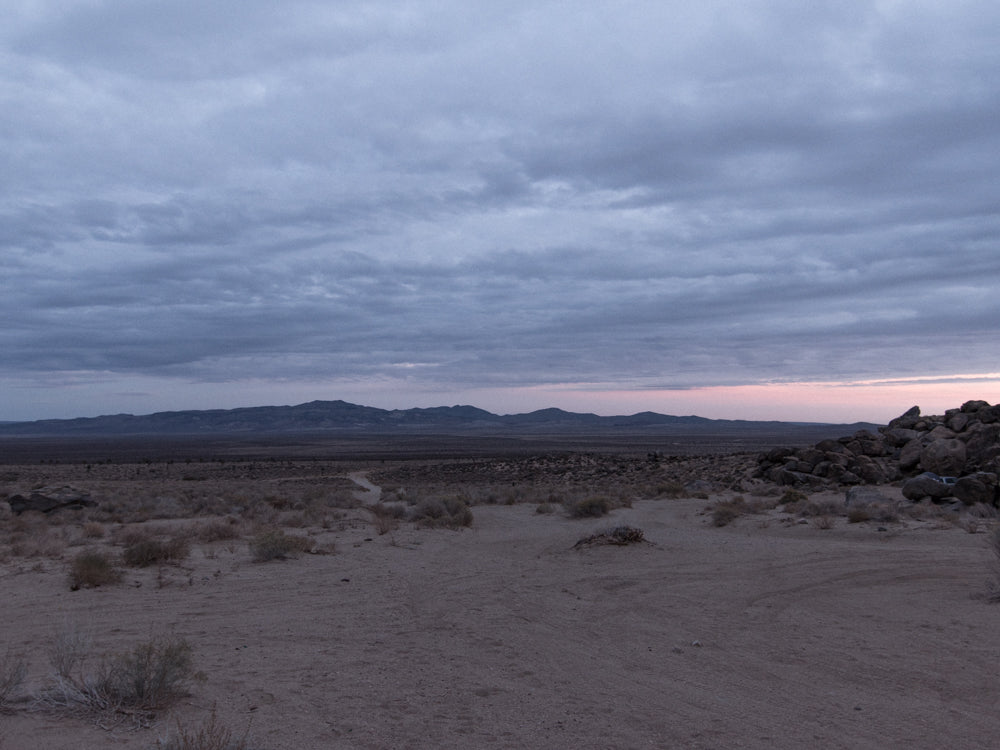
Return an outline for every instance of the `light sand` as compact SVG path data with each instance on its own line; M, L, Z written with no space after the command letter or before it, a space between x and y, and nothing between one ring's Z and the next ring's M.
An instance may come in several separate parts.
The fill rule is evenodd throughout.
M703 500L642 501L602 519L583 521L536 513L533 505L475 507L475 527L461 531L419 529L407 524L382 537L361 521L331 534L338 553L260 564L251 563L245 543L215 543L212 559L198 546L183 567L157 570L128 570L122 586L69 592L63 561L10 560L0 568L0 624L5 644L30 658L29 691L44 682L46 641L69 622L94 634L95 653L115 652L157 633L184 636L195 649L195 665L206 677L151 730L100 730L87 721L21 711L0 717L2 749L148 748L178 720L191 727L205 718L214 702L221 720L240 731L251 722L252 747L273 750L344 748L987 748L1000 737L1000 608L981 599L990 561L985 536L934 523L850 524L839 517L833 529L780 521L781 513L745 517L724 528L711 527ZM649 545L571 550L577 539L614 523L642 527Z

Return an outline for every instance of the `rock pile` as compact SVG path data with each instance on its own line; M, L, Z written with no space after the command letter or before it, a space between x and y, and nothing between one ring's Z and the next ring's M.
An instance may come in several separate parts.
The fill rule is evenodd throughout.
M1000 407L977 399L937 416L922 416L917 406L878 429L878 434L865 430L834 440L824 440L812 447L775 449L760 455L755 476L783 485L824 488L836 485L862 485L902 481L903 495L911 500L956 498L967 504L977 503L1000 504Z

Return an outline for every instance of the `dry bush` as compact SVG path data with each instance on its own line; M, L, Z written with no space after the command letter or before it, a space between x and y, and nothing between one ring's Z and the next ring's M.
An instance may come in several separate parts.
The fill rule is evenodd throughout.
M178 721L175 734L167 739L159 739L156 744L157 750L249 750L248 738L249 734L249 725L240 737L234 735L233 731L218 720L214 704L210 716L196 728L191 730L184 729Z
M224 520L216 519L200 524L195 530L194 534L200 541L208 543L218 541L226 541L237 539L242 535L239 521L234 518L230 517Z
M611 501L605 496L593 495L585 498L573 500L567 499L564 503L564 508L568 517L576 519L598 517L605 515L611 511L612 507Z
M187 539L178 535L164 541L152 539L138 541L125 547L123 551L123 562L129 567L145 567L166 562L176 562L187 558L190 551Z
M828 530L834 527L835 523L835 518L831 515L820 515L814 517L812 522L815 528L823 530Z
M409 517L411 521L415 521L425 526L456 529L471 526L473 519L472 511L465 502L459 498L454 497L441 499L425 499L420 501L410 510Z
M811 498L802 503L798 510L799 515L803 517L832 516L843 515L845 506L843 499L827 498Z
M77 590L81 588L94 588L103 585L110 585L120 582L122 575L109 554L94 550L86 550L77 554L70 563L68 577L71 590Z
M546 501L539 504L536 508L536 514L549 514L553 513L555 508L553 504L547 501Z
M854 505L848 509L847 516L848 524L860 523L871 520L872 516L867 506L861 505Z
M43 710L90 716L103 725L129 718L138 726L148 726L154 717L154 712L169 705L181 695L192 672L191 647L182 639L153 639L138 644L130 650L91 666L88 662L89 640L76 633L55 638L49 659L54 669L52 683L35 697L35 706Z
M6 712L9 708L9 704L13 701L26 673L26 663L21 657L14 657L9 649L4 656L0 658L0 713Z
M82 525L81 530L83 537L89 539L99 539L104 537L105 533L105 528L103 524L95 521L87 521Z
M573 549L598 545L616 545L621 546L644 542L644 532L638 528L626 526L618 526L591 535L581 539L574 545Z
M752 512L742 496L737 496L729 500L722 500L715 503L710 507L713 526L722 527L727 525L738 518Z
M305 537L287 534L279 528L267 528L257 533L250 542L250 549L254 562L264 562L272 560L283 560L297 553L310 551L313 547L313 541Z
M406 509L398 504L390 505L381 502L370 506L365 506L365 509L372 515L372 521L378 535L383 535L396 529L398 525L398 520L406 515Z

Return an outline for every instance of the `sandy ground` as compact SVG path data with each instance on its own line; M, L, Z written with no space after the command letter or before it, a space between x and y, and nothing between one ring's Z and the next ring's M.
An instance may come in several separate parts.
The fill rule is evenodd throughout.
M7 561L0 570L0 625L6 647L29 658L28 692L46 680L45 645L61 627L73 626L92 634L95 653L110 653L159 633L188 639L203 679L151 729L100 729L85 720L17 710L0 718L2 749L150 748L178 722L194 727L216 706L220 719L238 731L249 726L254 749L354 748L988 748L1000 737L1000 607L982 599L990 563L985 534L934 523L850 524L840 517L832 530L781 519L780 513L745 517L722 529L711 525L704 500L642 501L602 519L581 521L536 513L534 505L476 506L474 528L457 531L403 526L381 537L363 522L330 533L337 553L253 564L245 544L199 545L182 567L129 571L120 586L70 592L63 561ZM579 538L618 523L641 527L649 544L571 549Z

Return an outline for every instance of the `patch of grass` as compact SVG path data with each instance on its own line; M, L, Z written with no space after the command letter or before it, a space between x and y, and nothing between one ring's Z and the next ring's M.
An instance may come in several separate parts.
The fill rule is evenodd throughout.
M68 577L71 590L77 590L81 588L91 588L118 583L122 577L122 573L116 566L109 554L100 551L86 550L77 554L71 562Z
M259 532L250 542L250 549L254 562L265 562L273 560L283 560L293 556L297 553L311 550L313 546L312 540L302 536L286 534L282 529L270 528Z
M617 526L591 535L581 539L574 545L573 549L598 545L613 545L622 546L630 544L640 543L644 541L644 532L638 528L626 526Z

